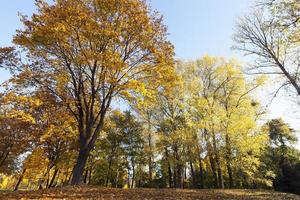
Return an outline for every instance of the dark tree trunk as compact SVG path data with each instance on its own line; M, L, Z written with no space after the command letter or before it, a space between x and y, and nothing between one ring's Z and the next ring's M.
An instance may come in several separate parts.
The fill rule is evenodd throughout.
M51 188L57 175L58 171L58 169L55 169L54 173L50 182L48 186L48 188Z
M176 145L175 144L174 151L174 156L175 160L174 169L174 183L176 188L182 188L182 165L180 161L180 158L178 153L178 149Z
M148 160L149 164L148 162L149 168L149 176L148 174L149 178L148 176L149 180L149 187L152 187L153 186L152 181L152 172L153 174L152 169L152 155L149 156L149 162Z
M149 113L147 113L147 121L148 125L147 129L148 133L148 145L149 149L148 162L148 169L149 173L148 175L149 187L153 187L152 178L153 180L152 175L153 171L152 168L152 159L153 155L152 154L152 140L151 123L151 114Z
M177 166L177 188L182 188L183 186L182 182L183 184L183 179L182 172L183 174L182 170L182 166L183 165L179 164Z
M222 172L221 168L221 164L219 154L217 149L216 138L214 132L213 135L213 145L215 157L216 162L217 166L218 178L218 187L222 189L224 189L224 184Z
M108 172L107 173L105 186L108 187L109 180L111 176L111 170L112 160L110 157L109 161Z
M132 168L133 168L132 171L132 177L131 184L130 188L132 189L134 187L135 175L135 166L133 163Z
M74 167L71 181L71 185L75 185L79 184L83 182L83 175L85 166L87 162L87 160L90 152L91 151L86 148L87 149L80 149L78 157L76 163Z
M169 160L169 154L167 148L165 148L166 159L168 166L168 175L169 187L172 188L173 187L172 180L172 173L171 166Z
M203 189L204 187L204 183L203 170L203 166L201 158L199 156L199 170L200 184L200 188Z
M233 175L231 165L229 161L227 161L227 168L229 179L229 188L234 188L233 177Z
M177 175L176 166L174 163L173 170L173 187L176 188L177 188Z
M226 135L226 162L227 170L229 178L229 188L233 188L234 187L233 178L233 174L231 164L231 154L230 139L227 133Z
M72 176L70 184L73 185L77 185L82 183L83 181L83 176L85 167L89 156L91 151L94 147L96 140L98 137L103 127L105 115L108 108L110 104L112 96L111 95L107 101L107 105L104 100L104 102L102 102L101 108L96 118L100 119L96 123L95 121L95 117L93 113L84 113L87 111L83 110L80 110L80 115L78 118L79 126L78 124L79 134L80 132L79 139L80 147L76 163L73 169ZM89 114L86 117L85 114Z
M195 173L192 161L190 161L190 165L192 180L192 188L196 188L196 180Z
M218 188L218 179L216 171L215 160L213 157L211 150L209 149L211 149L209 146L208 150L209 148L208 154L209 152L209 159L212 172L212 173L214 180L214 184L215 188Z
M87 184L88 172L89 174L89 169L86 169L84 175L84 183Z
M69 173L67 170L66 174L63 184L64 185L66 185L70 183L70 180L72 176L72 172Z
M173 187L172 172L170 163L168 160L168 175L169 187L172 188Z
M22 173L19 178L17 184L15 186L14 191L17 191L19 186L23 179L24 175L26 171L26 167L25 169L23 169Z
M186 184L187 174L187 167L185 164L184 168L183 172L184 170L184 176L182 180L182 188L185 188L186 187L185 182Z
M9 148L5 148L7 149L1 154L0 159L0 166L3 165L3 164L7 158L9 154L10 150L9 152Z

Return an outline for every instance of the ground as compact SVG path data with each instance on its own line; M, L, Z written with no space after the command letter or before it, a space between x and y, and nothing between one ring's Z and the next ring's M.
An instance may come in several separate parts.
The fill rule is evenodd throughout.
M122 200L126 199L135 200L141 199L150 200L196 200L256 200L254 199L263 200L300 200L300 195L287 194L269 191L253 190L191 190L169 189L111 189L95 187L65 187L67 188L32 191L4 192L0 192L0 199L89 199L112 200Z

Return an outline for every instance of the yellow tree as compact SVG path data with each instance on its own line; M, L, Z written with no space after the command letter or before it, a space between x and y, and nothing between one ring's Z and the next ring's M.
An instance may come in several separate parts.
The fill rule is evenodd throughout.
M2 55L0 64L14 72L21 80L16 83L32 86L49 90L67 107L77 121L79 145L79 152L77 161L74 167L71 184L79 184L82 180L83 171L88 157L103 126L105 116L114 97L118 96L125 97L146 95L148 91L152 91L156 89L164 82L172 81L173 67L173 47L166 39L166 28L162 23L162 18L156 13L150 12L144 1L140 0L56 0L52 6L41 0L37 1L38 11L31 19L23 16L22 20L25 28L18 31L14 39L14 43L23 49L28 58L26 64L19 59L13 59L17 55L9 48L1 49L7 53Z
M17 95L17 94L13 92L9 92L0 97L0 138L1 142L0 147L0 163L1 171L7 171L9 166L9 165L13 164L14 158L27 151L31 149L32 144L37 141L38 137L36 122L35 118L33 113L37 111L41 105L41 101L35 98L28 96ZM12 161L9 163L6 161Z
M222 58L206 56L195 62L182 63L184 67L182 72L188 97L188 104L189 116L192 126L196 129L200 130L201 135L198 137L199 143L203 137L206 144L206 151L209 160L214 181L216 186L222 188L224 187L223 172L223 159L226 165L229 182L229 187L233 187L233 171L232 173L233 152L245 152L250 151L254 152L252 158L260 152L255 151L263 145L263 140L259 141L260 136L259 132L256 132L256 122L258 111L258 104L253 101L252 92L262 84L263 79L253 80L251 84L246 81L241 71L238 63L233 60L227 61ZM253 150L246 148L248 143L253 145ZM243 156L249 158L244 153ZM245 165L250 166L250 162ZM244 147L239 145L243 143Z

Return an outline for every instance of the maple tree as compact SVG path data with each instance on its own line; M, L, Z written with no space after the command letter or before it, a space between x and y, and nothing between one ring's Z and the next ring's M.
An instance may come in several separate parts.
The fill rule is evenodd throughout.
M120 96L125 98L135 96L147 95L147 91L153 91L165 81L172 81L173 47L166 39L166 29L163 25L161 17L155 13L150 13L145 3L139 0L121 1L102 0L92 1L81 0L71 1L56 0L54 4L50 5L43 1L37 1L38 11L30 20L25 15L22 19L25 29L18 31L14 39L14 43L23 49L29 59L28 63L24 64L20 59L13 58L16 54L13 49L6 49L6 54L10 50L11 57L5 56L4 66L15 73L19 78L18 82L23 82L35 87L47 89L63 102L77 121L80 147L78 158L73 171L72 184L77 184L81 182L85 164L99 134L102 129L105 116L114 97Z

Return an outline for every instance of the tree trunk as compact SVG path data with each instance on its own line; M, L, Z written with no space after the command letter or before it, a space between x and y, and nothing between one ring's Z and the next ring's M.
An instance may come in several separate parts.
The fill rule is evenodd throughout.
M218 187L222 189L224 189L224 184L223 177L221 169L221 164L219 154L217 148L215 135L213 132L213 145L215 157L217 166L218 178Z
M130 188L132 189L134 187L135 175L135 166L133 163L132 168L132 177L131 184Z
M167 148L165 148L166 159L168 166L168 175L169 187L172 188L173 187L172 180L172 173L171 166L169 160L169 154Z
M93 165L92 164L94 163L91 162L91 166L90 167L88 176L88 180L87 184L90 184L91 183L91 179L92 175Z
M85 166L87 162L87 160L90 152L91 151L86 148L85 149L81 148L79 152L79 154L76 163L74 167L71 181L71 185L77 185L82 183L83 181L83 175Z
M229 178L229 188L233 188L234 187L233 180L233 174L231 164L231 154L230 139L228 134L226 131L226 139L225 137L226 145L226 162L227 170Z
M174 156L175 160L174 169L174 183L176 188L182 188L182 165L180 161L180 158L178 152L178 148L175 144L174 151Z
M23 169L22 173L19 178L17 184L15 186L14 191L17 191L19 186L23 179L24 175L26 171L26 167L25 169Z
M73 169L72 176L70 184L73 185L77 185L82 183L83 181L83 175L86 164L91 151L94 147L97 138L101 131L103 127L105 115L111 101L111 97L110 97L107 103L107 107L105 106L103 102L102 103L101 110L98 116L99 120L97 124L95 121L95 115L91 114L85 118L83 113L86 111L81 111L81 115L79 117L79 124L78 128L80 133L79 138L80 147L76 163Z
M203 167L201 158L199 156L199 169L200 183L200 188L203 189L204 187L204 182L203 171Z
M192 161L190 161L190 165L192 180L192 188L196 188L196 181L194 169Z
M84 175L84 184L87 184L87 180L89 171L89 169L86 169Z
M174 163L173 168L173 187L176 188L177 188L177 175L176 166Z
M148 137L149 153L149 158L148 162L149 168L149 176L148 174L149 178L148 176L149 180L149 185L150 187L154 186L152 184L152 158L153 154L152 156L152 137L151 128L150 115L148 118Z
M204 188L204 184L203 169L201 154L200 145L198 142L197 149L198 156L199 168L199 178L200 178L199 182L199 186L202 190Z
M182 188L185 188L185 185L187 177L187 167L185 163L184 170L183 169L184 173L184 176L182 180Z
M153 186L152 181L152 172L153 174L152 169L152 155L149 156L149 162L148 160L149 164L148 162L149 168L149 176L148 174L149 178L148 176L149 180L149 187L152 187Z
M214 180L215 189L216 188L218 188L218 179L216 171L215 160L213 157L211 150L211 146L209 144L208 147L208 154L211 167L212 173Z
M109 158L109 162L108 171L107 173L105 186L108 187L109 180L111 176L111 172L112 158Z
M227 170L229 178L229 188L233 188L234 187L233 180L233 175L230 161L227 161Z
M57 175L58 171L58 169L55 169L54 173L50 182L48 186L48 188L51 188Z
M9 154L9 148L8 148L1 154L0 159L0 165L1 167L7 158Z

